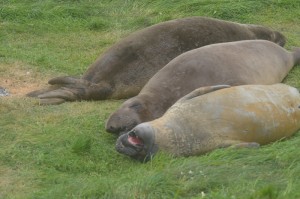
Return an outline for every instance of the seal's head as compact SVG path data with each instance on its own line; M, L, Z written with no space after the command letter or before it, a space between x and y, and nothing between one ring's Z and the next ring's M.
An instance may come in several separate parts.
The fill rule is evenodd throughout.
M142 123L137 126L127 133L122 135L117 139L116 146L116 150L120 153L127 155L135 159L145 162L149 161L154 156L158 149L158 147L156 143L155 142L155 131L152 126L148 123Z
M107 132L117 134L122 134L127 132L132 129L137 125L143 122L144 121L149 121L148 119L149 115L153 114L149 114L149 110L147 107L147 102L146 100L142 100L138 97L134 97L124 102L118 110L111 114L107 122L105 127Z

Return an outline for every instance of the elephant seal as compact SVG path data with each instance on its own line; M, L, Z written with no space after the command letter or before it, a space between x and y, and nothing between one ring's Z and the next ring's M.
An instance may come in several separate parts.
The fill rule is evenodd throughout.
M278 45L266 40L249 40L245 41L240 41L216 44L206 46L186 52L171 61L151 78L138 95L125 101L118 110L111 114L106 124L106 130L111 133L122 133L130 130L135 126L140 123L153 120L163 115L165 111L181 97L199 87L213 85L226 84L234 86L248 84L269 84L280 83L296 63L300 63L300 48L297 48L291 53Z
M122 99L131 97L137 95L142 88L154 74L171 60L186 51L210 44L217 43L240 40L261 39L269 40L282 46L285 44L285 37L280 33L262 26L241 24L215 19L203 17L192 17L168 21L154 25L131 34L111 47L104 53L92 64L81 78L67 77L58 77L51 79L48 83L52 85L48 88L28 93L27 96L40 98L40 104L59 104L66 101L87 100Z
M159 149L167 152L175 156L188 156L204 154L218 148L233 146L236 147L256 147L289 137L300 129L300 95L298 90L285 84L275 84L273 85L247 85L231 87L224 85L199 88L177 101L162 117L150 122L143 123L138 125L129 132L120 136L117 141L116 146L117 151L121 153L137 159L146 161L152 158Z

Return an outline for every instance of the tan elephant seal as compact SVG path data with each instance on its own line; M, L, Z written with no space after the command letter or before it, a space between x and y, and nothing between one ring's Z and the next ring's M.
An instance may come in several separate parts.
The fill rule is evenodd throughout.
M262 26L241 24L215 19L203 17L191 17L181 19L173 20L157 24L138 31L130 35L114 45L99 57L89 68L81 78L67 77L59 77L49 80L49 84L54 85L49 88L31 92L28 96L40 98L40 104L59 104L66 101L116 99L128 98L137 95L142 88L151 77L171 60L186 51L210 44L217 43L240 40L261 39L269 40L282 46L285 44L285 39L282 34Z
M285 138L289 137L300 129L300 95L298 90L285 84L275 84L273 85L248 85L225 88L229 86L222 86L202 87L185 96L176 102L162 117L150 122L143 123L138 125L128 133L122 135L118 138L116 146L117 151L135 158L149 160L154 156L158 149L165 151L176 156L183 156L200 155L211 151L215 149L232 146L241 147L255 147L266 144Z
M163 115L165 111L181 97L195 89L204 86L226 84L230 85L257 84L272 84L281 82L295 64L300 62L300 49L296 48L293 52L289 52L280 46L265 40L251 40L249 41L241 41L217 44L210 45L189 51L175 58L151 78L138 95L124 102L118 110L111 114L106 124L106 131L113 133L120 133L128 131L138 124L144 122L153 120Z

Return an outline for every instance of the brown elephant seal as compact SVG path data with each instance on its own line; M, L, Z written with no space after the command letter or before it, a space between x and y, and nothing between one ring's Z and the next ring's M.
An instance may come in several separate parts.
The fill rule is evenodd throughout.
M66 101L85 100L122 99L131 97L137 95L142 88L151 77L171 60L186 51L210 44L217 43L240 40L261 39L269 40L282 46L285 44L285 39L282 34L262 26L241 24L215 19L203 17L192 17L168 21L154 25L131 34L111 47L96 60L89 68L81 78L67 77L58 77L50 80L49 84L54 85L49 88L31 92L28 96L40 98L40 104L59 104Z
M118 110L111 114L106 124L106 131L113 133L120 133L128 131L138 124L144 122L153 120L163 115L165 111L181 97L199 87L213 85L226 84L230 85L257 84L272 84L281 82L295 64L300 62L300 48L297 48L291 53L278 45L265 40L253 40L249 41L241 41L209 45L184 53L171 61L162 69L151 78L138 95L124 102Z
M116 146L117 151L124 154L140 160L148 160L152 158L159 149L167 152L175 156L185 156L200 155L211 151L215 149L232 146L239 147L256 147L289 137L300 129L300 95L298 90L285 84L276 84L272 85L248 85L225 88L229 86L222 86L202 87L185 96L179 100L161 117L153 121L144 123L138 125L129 132L120 136L117 141Z

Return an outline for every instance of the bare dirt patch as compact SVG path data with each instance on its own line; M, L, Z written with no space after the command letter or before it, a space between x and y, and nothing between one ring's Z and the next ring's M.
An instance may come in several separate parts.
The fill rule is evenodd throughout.
M44 74L40 72L35 71L29 67L21 63L17 62L16 63L10 64L6 64L0 63L0 87L5 88L7 92L8 90L9 96L24 96L28 93L35 90L47 87L48 86L47 81L56 75L50 74Z

